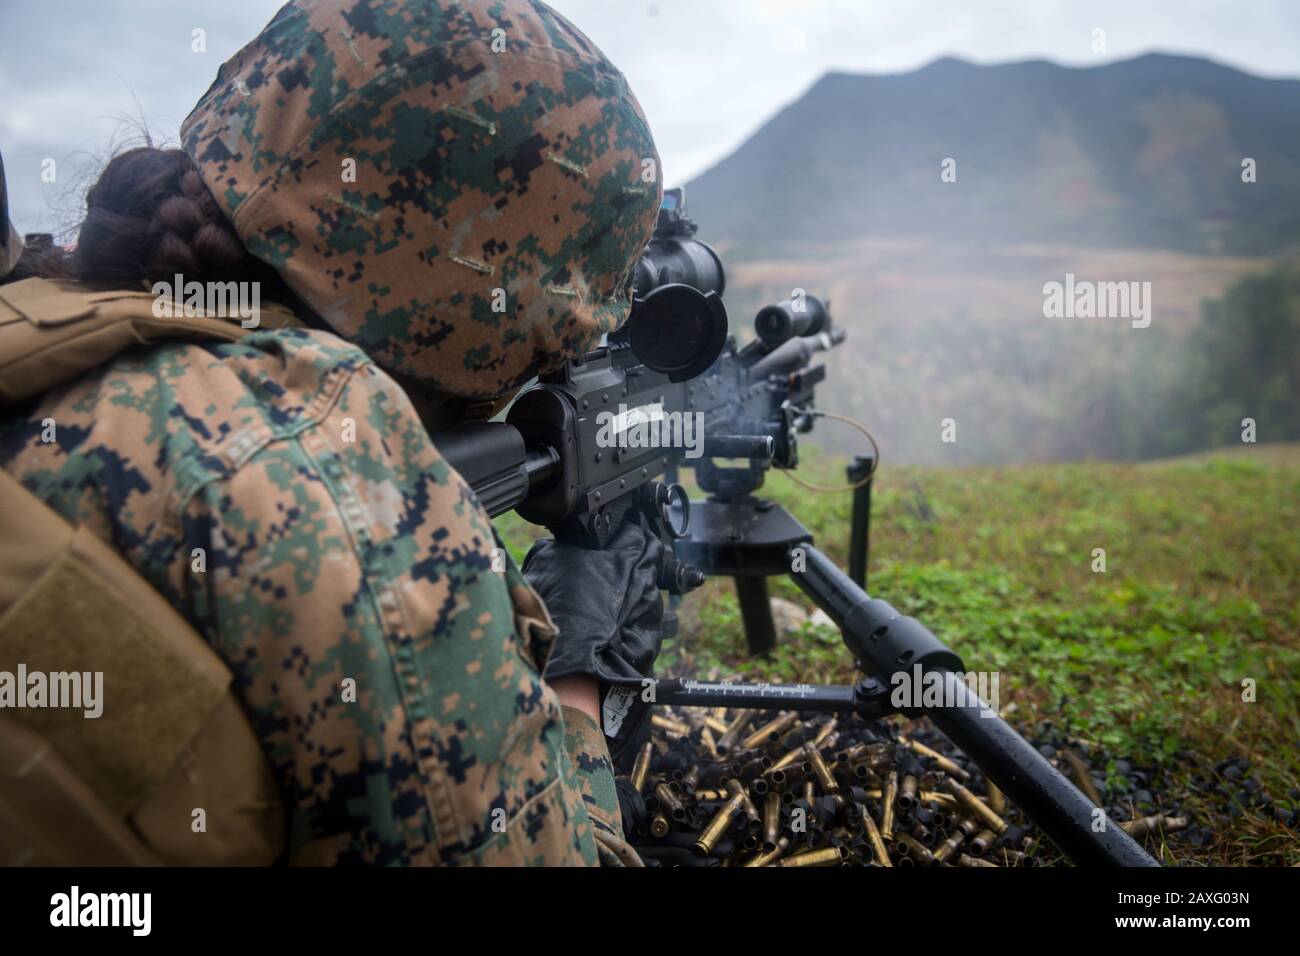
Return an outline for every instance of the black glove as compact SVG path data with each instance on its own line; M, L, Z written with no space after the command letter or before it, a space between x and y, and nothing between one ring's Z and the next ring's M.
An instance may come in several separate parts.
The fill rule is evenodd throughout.
M549 679L572 675L592 676L601 683L602 723L616 768L622 767L642 734L650 710L642 698L646 679L653 676L653 664L664 637L676 633L676 615L666 609L659 583L660 566L666 554L662 542L639 524L630 521L618 529L606 548L598 550L548 539L536 543L525 558L522 571L546 605L559 631L543 673Z

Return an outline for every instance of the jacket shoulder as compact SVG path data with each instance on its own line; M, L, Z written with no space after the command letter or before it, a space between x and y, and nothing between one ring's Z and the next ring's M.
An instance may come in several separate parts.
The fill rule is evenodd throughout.
M113 361L27 404L7 411L0 426L0 463L68 519L101 527L108 514L122 527L148 528L173 525L186 500L205 483L229 477L266 446L319 423L353 375L375 376L378 372L363 352L329 333L304 328L252 332L236 342L171 342L122 352Z

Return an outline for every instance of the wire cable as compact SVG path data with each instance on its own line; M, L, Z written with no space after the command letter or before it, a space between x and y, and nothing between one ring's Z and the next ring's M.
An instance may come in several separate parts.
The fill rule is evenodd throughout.
M873 451L873 463L871 469L864 477L853 483L836 486L821 485L799 477L791 469L775 468L800 486L817 493L841 493L855 490L870 481L878 469L880 462L879 447L874 437L863 424L848 416L819 411L807 413L815 417L831 419L851 426L863 434L871 444Z

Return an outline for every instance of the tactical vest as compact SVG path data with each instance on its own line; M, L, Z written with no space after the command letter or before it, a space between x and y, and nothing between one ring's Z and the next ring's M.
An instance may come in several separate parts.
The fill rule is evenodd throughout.
M0 864L62 865L201 864L262 865L276 861L286 844L284 807L265 754L231 687L231 673L202 637L115 551L95 535L64 520L12 477L0 470L0 681L8 674L15 691L20 672L66 681L68 675L102 673L103 715L90 719L81 708L0 706ZM156 296L146 292L92 291L74 283L32 279L0 286L0 409L44 393L110 361L125 348L171 340L237 341L247 332L234 317L155 317ZM289 310L269 305L261 308L259 329L300 325Z

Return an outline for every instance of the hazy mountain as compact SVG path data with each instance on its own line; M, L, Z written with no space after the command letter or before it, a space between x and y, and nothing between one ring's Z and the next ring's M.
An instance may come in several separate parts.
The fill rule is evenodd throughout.
M1189 251L1266 254L1300 237L1300 81L1262 79L1203 59L1155 54L1092 68L1065 68L1041 60L983 67L948 57L901 76L829 73L717 165L687 185L691 211L705 239L728 241L734 257L793 252L799 244L864 237L929 236L991 242L1024 241L1155 246ZM1242 183L1242 160L1255 159L1257 182ZM956 182L940 181L945 158L956 160Z

